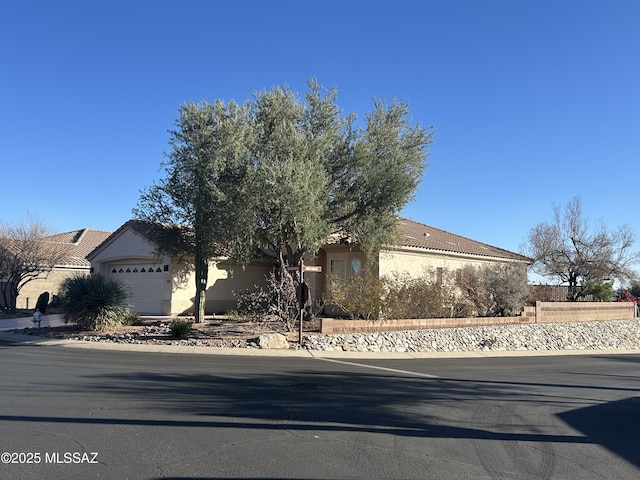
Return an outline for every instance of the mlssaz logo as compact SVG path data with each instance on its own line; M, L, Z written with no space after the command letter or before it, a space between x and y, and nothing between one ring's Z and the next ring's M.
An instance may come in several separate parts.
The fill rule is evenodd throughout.
M45 454L45 463L62 464L95 464L99 463L97 459L98 453L96 452L53 452Z

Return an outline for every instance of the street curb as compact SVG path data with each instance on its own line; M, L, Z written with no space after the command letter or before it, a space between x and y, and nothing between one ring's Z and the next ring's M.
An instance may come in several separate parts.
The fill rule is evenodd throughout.
M158 353L256 357L259 356L272 357L309 358L374 359L397 360L407 359L438 359L473 358L528 357L577 355L621 355L640 354L640 349L571 350L474 351L438 352L363 352L345 351L297 350L246 348L168 345L130 344L123 343L93 342L77 340L47 338L10 332L0 332L0 341L39 346L57 346L67 348Z

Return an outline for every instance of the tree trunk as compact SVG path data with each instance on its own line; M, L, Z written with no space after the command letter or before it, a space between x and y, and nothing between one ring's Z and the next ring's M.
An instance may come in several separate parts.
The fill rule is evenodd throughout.
M196 295L194 301L194 317L196 323L204 323L206 291L208 280L208 260L204 258L199 249L197 249L195 264Z

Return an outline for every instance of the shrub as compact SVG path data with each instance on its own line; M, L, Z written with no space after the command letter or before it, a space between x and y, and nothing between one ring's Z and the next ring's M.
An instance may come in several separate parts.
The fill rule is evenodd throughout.
M124 318L122 323L125 325L130 326L140 326L144 325L144 323L139 314L135 312L130 311L128 315Z
M358 276L351 277L348 281L344 282L334 276L328 279L329 285L327 302L340 310L346 315L352 318L370 319L372 320L381 318L384 314L384 298L386 297L387 281L383 278L379 278L375 275L371 274L367 269L363 269L362 274Z
M292 331L296 322L299 317L300 307L297 296L295 282L288 272L283 273L272 271L266 276L266 288L255 286L253 291L247 290L234 292L237 302L237 315L252 321L263 321L271 318L275 318L284 323L288 330Z
M425 276L418 278L400 274L390 277L379 278L367 270L363 270L362 275L352 277L346 283L331 278L328 302L342 310L344 314L352 318L370 319L391 318L399 319L410 318L438 318L456 316L460 310L452 283L448 280L440 282L435 280L427 271Z
M169 328L171 333L172 337L176 338L183 337L189 334L193 329L193 322L189 320L184 320L180 319L172 321Z
M83 329L92 330L101 330L122 325L123 321L131 315L127 302L128 298L127 290L123 283L112 279L108 279L101 275L94 275L69 277L62 282L60 289L60 309L64 316L65 323L74 323Z
M417 278L413 278L406 275L397 275L388 281L386 297L385 314L387 318L409 319L414 318L448 318L456 315L459 310L453 285L447 278L442 281L433 280L431 275L427 275Z
M515 265L488 265L483 267L468 266L463 269L457 283L462 295L462 301L466 303L473 314L479 316L511 316L519 314L528 299L530 292L525 268Z
M35 311L40 311L40 313L44 315L46 312L47 307L49 303L49 294L48 292L44 292L39 295L39 296L36 303Z

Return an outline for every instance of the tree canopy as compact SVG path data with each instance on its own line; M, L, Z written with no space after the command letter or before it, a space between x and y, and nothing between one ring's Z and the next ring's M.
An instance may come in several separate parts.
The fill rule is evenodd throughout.
M588 292L589 286L616 280L623 282L633 279L636 275L633 266L640 258L640 254L631 250L635 239L633 233L628 227L624 226L615 231L610 231L602 224L592 229L587 219L583 216L581 200L576 197L563 207L558 206L554 207L554 223L539 223L529 233L526 246L527 254L534 260L533 271L543 276L554 278L570 287L570 300L575 300Z
M165 167L166 177L143 193L134 214L139 218L193 228L196 268L206 269L209 259L223 255L242 265L258 254L283 267L297 264L304 255L316 252L329 235L339 233L353 238L370 252L393 240L397 213L412 199L426 166L427 148L433 139L431 129L410 123L408 103L394 100L390 104L374 100L374 110L366 115L363 125L357 125L355 114L345 115L337 105L337 90L323 88L312 79L303 101L288 88L278 87L254 94L253 100L241 105L224 101L190 103L181 107L175 130L171 132L170 150ZM201 276L198 281L201 289L207 280Z

